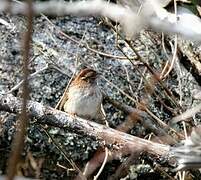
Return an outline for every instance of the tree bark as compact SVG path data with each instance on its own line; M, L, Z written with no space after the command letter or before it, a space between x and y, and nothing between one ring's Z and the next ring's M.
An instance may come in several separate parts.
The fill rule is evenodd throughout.
M66 128L78 134L83 134L91 137L101 142L109 147L110 151L115 151L118 159L122 155L131 154L137 151L138 152L140 151L149 153L155 155L163 156L169 153L170 145L166 145L152 142L151 141L136 137L105 126L94 122L83 119L78 117L72 116L66 113L34 101L28 101L27 106L27 111L30 117L37 119L37 122L41 124L45 124L61 128ZM12 113L20 113L22 108L22 99L9 94L5 95L0 95L0 111L6 111Z

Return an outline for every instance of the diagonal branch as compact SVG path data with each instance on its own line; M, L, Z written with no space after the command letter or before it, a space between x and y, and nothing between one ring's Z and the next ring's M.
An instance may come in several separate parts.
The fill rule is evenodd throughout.
M107 147L111 147L110 151L115 151L116 157L117 159L122 155L130 154L137 151L141 151L149 153L155 155L163 156L168 154L170 146L156 143L140 138L124 133L94 122L82 119L83 118L75 117L71 116L66 113L55 109L48 106L45 106L40 103L33 101L29 101L27 104L27 111L31 118L36 118L40 124L47 124L53 126L62 128L66 128L70 130L79 134L83 134L91 137L100 141L104 141ZM14 96L10 94L6 95L0 95L0 111L5 111L13 113L20 113L22 106L22 99Z

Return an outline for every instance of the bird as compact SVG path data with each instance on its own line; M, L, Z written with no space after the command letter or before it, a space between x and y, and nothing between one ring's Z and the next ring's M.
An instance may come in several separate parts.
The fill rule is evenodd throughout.
M59 109L63 109L66 113L86 119L90 120L94 120L101 123L104 118L104 114L101 109L102 105L103 97L101 90L97 83L97 81L99 74L94 70L90 68L84 68L77 74L70 84L70 85L61 101Z

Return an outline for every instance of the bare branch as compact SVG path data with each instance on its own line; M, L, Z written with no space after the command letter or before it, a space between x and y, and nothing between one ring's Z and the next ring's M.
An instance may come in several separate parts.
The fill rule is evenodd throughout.
M161 156L166 155L169 151L169 146L153 142L146 140L124 133L94 122L85 120L81 118L77 117L73 117L64 112L59 111L52 108L33 101L29 101L27 105L27 110L30 116L36 118L38 121L38 123L51 125L57 127L63 128L67 128L72 131L79 133L84 134L93 138L98 139L105 142L106 146L108 145L114 149L112 150L120 153L115 153L117 158L124 154L129 154L138 151L144 151L152 154ZM21 104L21 99L13 96L9 94L10 95L0 95L0 111L5 111L15 113L19 113L22 107Z
M15 176L17 168L17 167L20 157L22 151L24 146L24 141L27 128L28 116L26 109L27 109L27 101L29 96L28 83L29 69L28 71L29 58L29 54L31 38L32 34L33 18L32 4L31 0L29 0L27 4L27 11L28 9L27 18L27 32L26 32L24 37L23 52L23 72L24 76L23 85L23 91L22 98L23 96L22 105L22 110L18 112L20 114L19 121L19 125L16 132L15 137L12 143L12 149L11 154L8 160L7 177L8 180L12 180Z
M83 16L104 16L109 18L121 24L128 38L132 38L143 29L150 27L159 32L164 32L173 34L175 33L181 35L186 38L196 41L201 41L201 34L200 30L201 26L201 20L195 15L191 13L186 8L180 8L176 17L174 13L169 12L163 8L163 4L160 3L156 0L145 0L138 6L133 4L130 6L125 6L107 2L102 0L88 0L90 1L67 2L59 1L55 1L35 2L33 6L34 11L36 15L40 15L42 13L47 15L62 16L68 15ZM27 9L24 3L11 3L9 10L11 14L27 14ZM1 1L0 12L6 11L8 6L6 1Z

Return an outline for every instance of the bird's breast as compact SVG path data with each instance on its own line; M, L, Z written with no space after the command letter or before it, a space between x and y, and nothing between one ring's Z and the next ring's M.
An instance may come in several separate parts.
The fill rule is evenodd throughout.
M78 88L74 88L72 86L69 90L68 96L68 100L67 101L64 105L64 110L69 113L72 113L82 117L93 119L94 118L95 120L98 113L99 113L102 101L102 94L99 88L97 87Z

